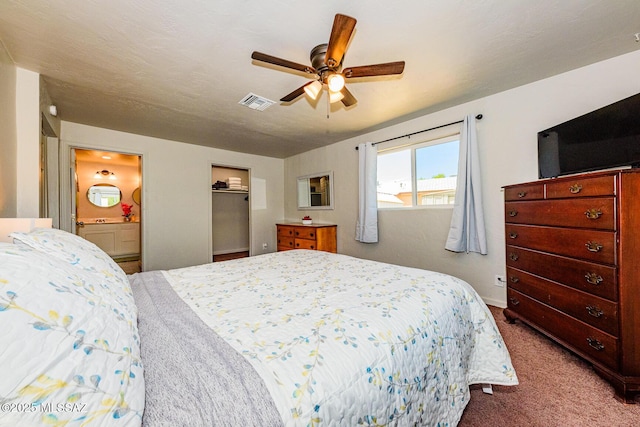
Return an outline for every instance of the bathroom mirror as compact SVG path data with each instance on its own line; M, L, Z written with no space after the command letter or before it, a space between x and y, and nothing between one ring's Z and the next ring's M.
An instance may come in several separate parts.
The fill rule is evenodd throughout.
M99 207L112 207L120 203L122 196L120 189L116 186L112 184L95 184L88 189L87 193L87 197L90 203Z
M132 198L134 202L138 205L142 204L141 203L141 191L140 187L138 187L133 191L132 196Z
M323 172L299 177L297 179L298 209L303 210L330 209L334 209L333 198L333 172Z

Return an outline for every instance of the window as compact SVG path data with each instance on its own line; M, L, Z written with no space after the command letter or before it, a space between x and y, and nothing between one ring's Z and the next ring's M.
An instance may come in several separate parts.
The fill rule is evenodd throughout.
M451 136L402 147L379 151L377 162L377 200L378 208L400 208L420 206L454 206L459 152L459 134Z

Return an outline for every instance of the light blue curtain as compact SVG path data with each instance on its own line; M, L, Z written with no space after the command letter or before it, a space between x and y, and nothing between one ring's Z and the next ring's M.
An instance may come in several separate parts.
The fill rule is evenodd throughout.
M358 145L359 161L359 210L356 228L355 240L365 243L378 243L377 206L377 150L374 144L370 142Z
M475 120L474 116L468 115L464 119L461 132L459 160L455 201L448 238L445 245L446 249L455 252L475 252L485 255L487 254L487 248L484 219L481 186L481 178Z

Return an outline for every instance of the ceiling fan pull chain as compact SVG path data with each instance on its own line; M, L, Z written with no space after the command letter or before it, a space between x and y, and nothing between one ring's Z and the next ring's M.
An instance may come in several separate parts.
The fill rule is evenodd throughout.
M329 119L330 109L330 98L329 96L325 97L327 98L327 116L326 114L327 119Z

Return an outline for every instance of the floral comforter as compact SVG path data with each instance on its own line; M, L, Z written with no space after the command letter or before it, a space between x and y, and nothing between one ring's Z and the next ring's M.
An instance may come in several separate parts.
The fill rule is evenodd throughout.
M489 310L469 284L452 276L318 251L296 250L167 271L163 273L175 291L210 327L248 360L262 378L287 426L426 425L456 425L470 397L468 385L476 383L515 385L517 380L509 355Z

